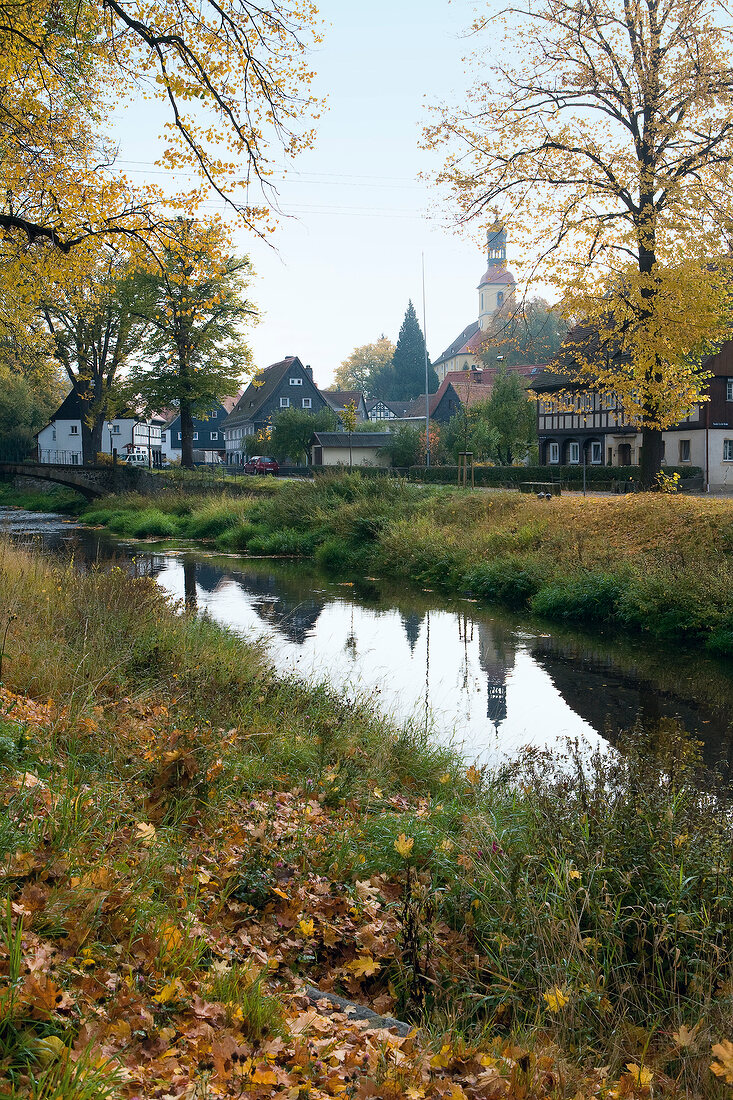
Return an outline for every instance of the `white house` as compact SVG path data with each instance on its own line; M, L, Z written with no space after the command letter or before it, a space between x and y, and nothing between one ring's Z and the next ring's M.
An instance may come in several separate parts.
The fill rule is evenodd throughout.
M82 413L80 397L73 390L66 398L49 423L37 435L38 459L41 463L83 465L81 417ZM161 462L161 449L162 437L160 421L125 412L110 421L106 421L102 432L101 453L112 454L114 450L121 456L135 449L142 449L149 452L151 466L159 466Z
M342 432L315 432L311 439L311 453L312 463L317 466L352 467L389 467L391 463L390 455L383 453L383 449L390 439L390 432L356 432L350 433Z

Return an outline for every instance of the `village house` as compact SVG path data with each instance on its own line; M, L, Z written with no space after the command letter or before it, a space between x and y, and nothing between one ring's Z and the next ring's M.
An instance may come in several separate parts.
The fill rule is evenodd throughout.
M390 438L390 432L315 432L310 442L312 464L318 466L347 467L389 467L391 463L390 455L383 451Z
M71 390L48 424L36 434L38 461L42 463L83 465L82 436L82 402L76 390ZM156 417L147 418L125 410L105 423L102 432L100 453L110 455L114 452L121 456L136 450L145 450L149 455L150 466L159 467L162 461L162 422Z
M542 465L583 465L633 466L639 464L643 436L635 425L629 423L617 399L612 395L599 395L590 387L571 382L560 372L549 369L539 373L530 387L538 395L537 412L539 460ZM712 375L707 390L709 400L696 404L685 418L664 432L664 464L671 466L695 466L701 468L705 485L714 490L733 486L733 341L726 341L718 352L703 364ZM568 395L559 408L557 399L560 394Z
M198 463L211 463L224 462L226 456L223 423L234 408L242 395L241 390L236 396L224 398L212 404L207 416L193 416L193 425L194 461ZM162 434L162 448L164 460L174 463L180 461L182 453L181 415L174 410L169 417Z
M359 391L345 391L323 390L322 395L328 405L340 420L342 412L348 405L353 404L355 408L357 422L365 422L368 418L366 401L363 393Z
M390 427L397 427L399 424L425 422L426 414L426 404L425 393L407 401L392 401L374 400L367 403L368 420L372 422L388 423ZM429 395L429 411L430 419L438 423L446 423L461 410L461 401L458 393L449 379L445 379L434 394Z
M326 400L314 384L312 368L308 365L304 366L297 356L287 356L282 360L259 372L246 389L232 411L222 424L227 465L243 465L248 458L247 439L268 430L274 417L285 409L294 408L314 413L328 406Z

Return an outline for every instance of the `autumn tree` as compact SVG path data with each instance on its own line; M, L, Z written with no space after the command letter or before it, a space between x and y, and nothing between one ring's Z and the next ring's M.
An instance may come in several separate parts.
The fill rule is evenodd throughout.
M361 392L369 397L374 396L374 380L391 364L396 346L383 334L376 342L355 348L349 357L343 361L334 374L334 389Z
M729 291L730 234L733 223L733 61L728 11L716 0L542 0L513 7L505 18L505 41L492 15L476 19L474 33L500 43L496 61L470 95L467 109L445 109L427 135L429 143L448 146L440 181L451 188L461 221L493 224L497 207L524 248L527 276L555 287L567 317L582 319L589 338L587 349L577 340L570 369L573 380L619 398L627 417L643 431L641 482L650 486L662 459L662 430L680 420L704 395L706 376L700 365L707 350L733 329Z
M388 401L410 400L425 392L426 371L425 352L425 341L413 303L409 300L391 363L374 375L373 382L373 395ZM438 387L438 377L428 359L428 382L429 392L435 392Z
M561 315L559 307L553 307L541 297L528 298L517 302L513 297L496 312L484 334L478 353L485 366L496 366L498 361L507 366L523 364L547 364L557 355L568 332L568 325Z
M80 266L73 280L65 279L50 283L42 288L39 312L45 325L52 353L80 400L82 409L81 426L83 464L93 464L102 448L103 425L106 419L118 412L121 402L120 384L122 372L138 350L146 322L134 312L133 305L137 305L137 294L128 257L109 253Z
M248 259L231 257L227 233L218 222L178 219L168 225L166 241L156 271L140 273L137 284L139 295L135 308L137 317L147 326L141 355L129 374L128 393L151 411L174 405L181 416L181 465L193 468L193 417L206 412L216 401L236 393L251 356L241 329L257 319L257 311L244 295L252 270Z
M111 106L143 96L158 98L170 111L160 163L179 187L166 201L189 211L212 189L227 201L246 225L260 232L268 226L272 192L268 182L278 155L293 156L313 141L310 123L318 108L308 89L313 75L307 60L308 45L318 40L315 7L307 0L202 0L193 7L182 0L140 0L134 6L117 0L80 0L72 5L50 0L0 0L0 114L3 193L0 202L0 248L20 261L25 243L68 255L84 240L135 234L157 225L164 195L151 185L135 188L115 167L115 149L108 136Z
M66 387L58 369L43 343L29 347L7 338L0 341L0 454L8 460L18 460L27 457L33 448L35 435L48 421L62 400Z

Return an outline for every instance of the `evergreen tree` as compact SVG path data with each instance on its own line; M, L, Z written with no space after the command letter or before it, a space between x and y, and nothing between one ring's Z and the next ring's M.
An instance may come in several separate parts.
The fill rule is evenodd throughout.
M413 303L409 301L399 335L392 362L375 376L372 389L375 395L387 401L410 400L425 392L425 343ZM428 361L428 392L435 392L438 387L438 376Z

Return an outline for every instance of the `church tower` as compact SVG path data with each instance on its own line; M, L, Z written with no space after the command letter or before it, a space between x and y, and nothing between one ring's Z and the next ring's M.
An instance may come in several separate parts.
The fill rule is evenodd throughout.
M513 275L506 267L506 250L507 234L502 224L498 223L487 231L488 268L478 287L479 297L479 325L482 331L486 331L490 326L493 316L514 293L516 284Z

